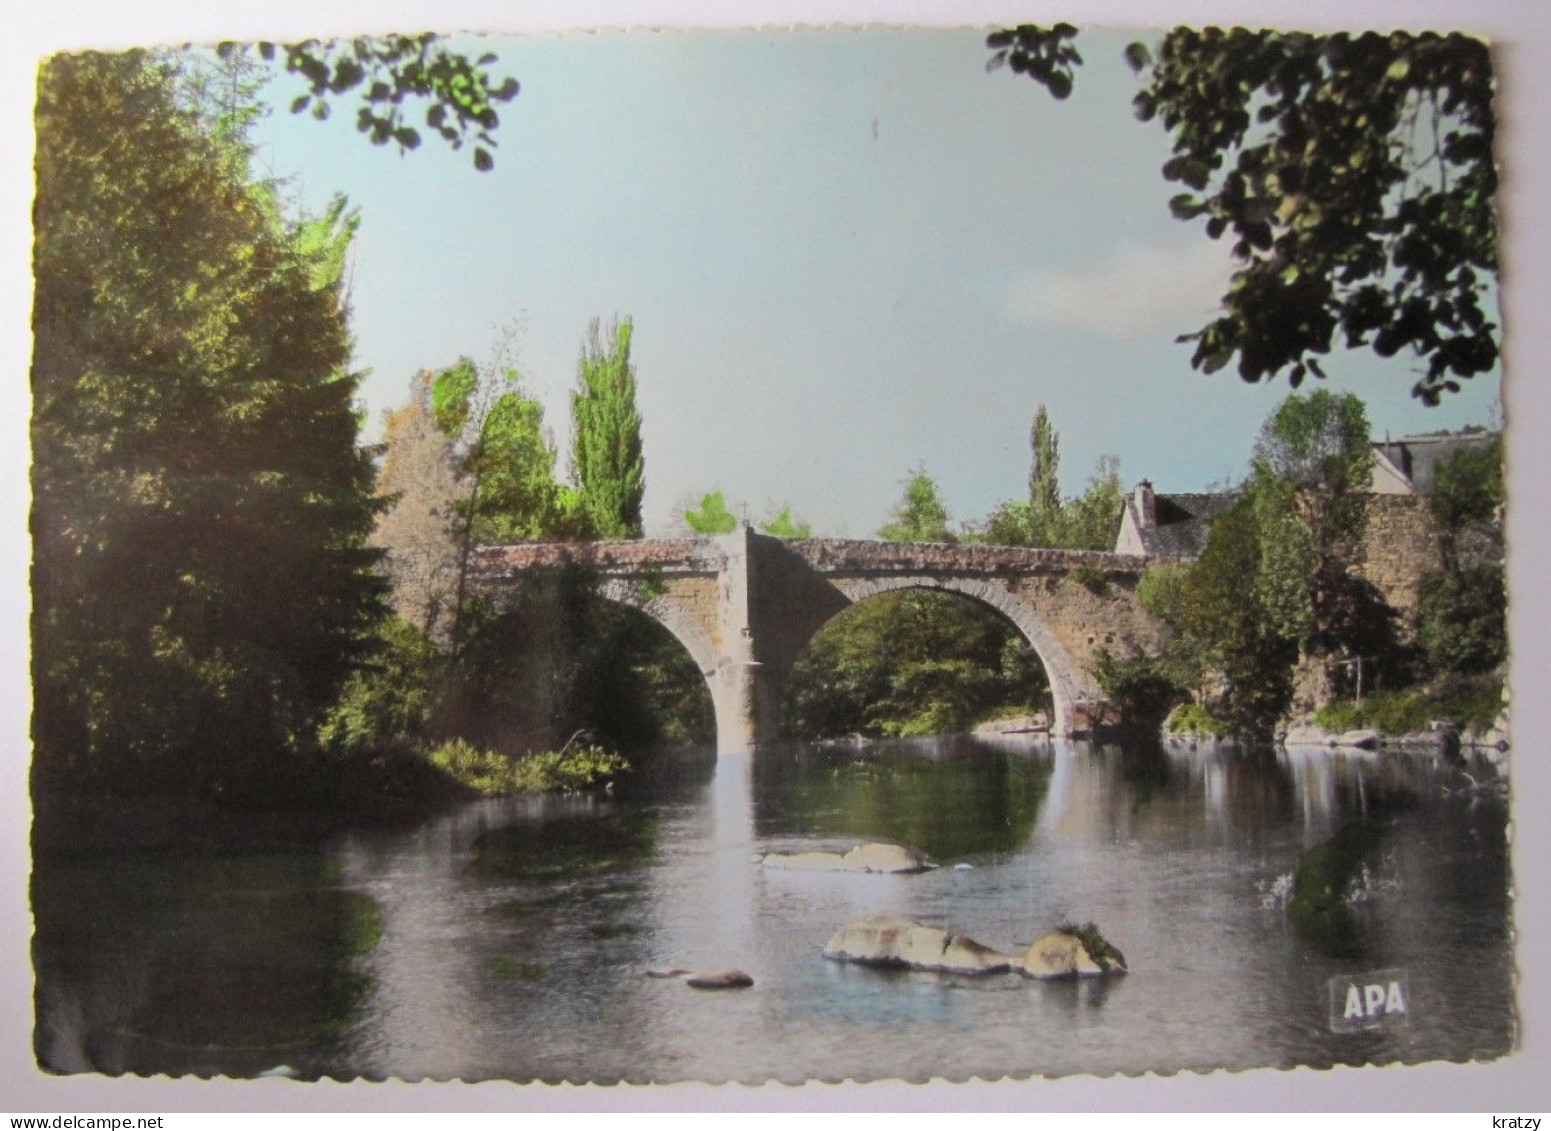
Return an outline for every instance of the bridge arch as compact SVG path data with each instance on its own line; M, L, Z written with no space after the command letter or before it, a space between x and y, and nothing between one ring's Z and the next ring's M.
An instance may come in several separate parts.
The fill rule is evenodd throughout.
M1034 650L1044 668L1053 699L1052 735L1071 734L1076 722L1074 708L1079 699L1092 694L1092 690L1063 644L1030 604L1011 590L995 581L964 577L895 576L872 578L833 578L832 583L854 605L872 596L909 589L934 589L961 594L996 610L1015 626Z
M734 662L719 651L702 629L698 620L669 594L655 592L640 581L627 578L603 578L596 591L606 600L642 612L668 631L686 651L702 675L712 702L717 748L722 749L729 736L741 734L746 728L746 721L750 708L747 698L737 680Z
M607 600L642 612L667 629L684 648L709 682L719 665L716 649L692 617L683 607L665 595L649 595L641 582L622 578L606 578L598 586L599 595Z

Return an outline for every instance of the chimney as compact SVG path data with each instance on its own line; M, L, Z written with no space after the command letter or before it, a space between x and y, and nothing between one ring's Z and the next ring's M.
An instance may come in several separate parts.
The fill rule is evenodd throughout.
M1155 497L1151 482L1145 479L1140 481L1135 489L1135 505L1141 525L1145 528L1150 529L1156 526L1156 512Z

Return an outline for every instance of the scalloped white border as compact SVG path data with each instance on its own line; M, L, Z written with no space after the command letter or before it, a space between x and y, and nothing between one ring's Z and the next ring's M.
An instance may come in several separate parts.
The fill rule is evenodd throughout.
M0 668L0 1013L0 1107L17 1113L336 1110L619 1111L724 1110L1448 1110L1472 1111L1544 1110L1543 1068L1551 1041L1551 947L1544 945L1551 912L1551 753L1523 740L1514 759L1514 862L1520 969L1521 1052L1494 1064L1229 1073L930 1084L603 1087L366 1083L218 1082L44 1076L34 1068L27 898L27 612L27 385L30 299L31 105L37 58L63 48L434 29L533 33L612 27L655 29L807 25L973 27L1043 20L1144 28L1173 23L1328 28L1462 29L1489 37L1498 48L1500 152L1503 174L1506 383L1504 401L1509 423L1512 681L1516 733L1551 736L1551 698L1536 693L1551 668L1551 619L1541 581L1551 539L1540 501L1551 478L1551 373L1551 321L1542 313L1551 303L1551 102L1551 6L1501 0L1176 0L1166 6L1151 0L967 0L746 0L737 6L706 0L464 0L271 0L236 7L203 0L16 0L0 43L0 144L3 148L0 321L8 397L0 426Z

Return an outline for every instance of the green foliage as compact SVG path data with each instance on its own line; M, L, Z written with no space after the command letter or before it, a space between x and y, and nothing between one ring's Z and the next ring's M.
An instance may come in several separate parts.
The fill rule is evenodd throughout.
M1213 713L1204 703L1192 702L1180 706L1170 713L1166 722L1168 732L1180 734L1221 735L1233 733L1235 728L1232 722Z
M1420 640L1432 670L1439 673L1474 673L1496 670L1507 658L1506 588L1503 567L1496 563L1484 563L1474 567L1431 577L1422 590Z
M358 448L348 336L336 269L350 225L342 208L304 238L246 178L247 156L233 136L211 136L206 118L179 107L174 75L141 52L55 56L40 71L38 94L33 396L35 780L41 785L257 797L305 758L320 716L365 650L369 628L380 617L379 586L365 542L374 514L371 459Z
M549 576L536 575L507 590L498 606L477 606L478 615L471 620L465 647L455 666L443 714L445 730L481 745L515 750L553 743L583 727L605 745L634 753L657 743L701 743L714 735L714 716L704 676L672 633L643 613L611 603L597 594L596 576L578 568Z
M630 763L620 755L598 747L586 746L567 751L537 753L518 758L494 750L480 750L464 740L456 739L433 749L427 756L431 763L461 784L489 796L583 791L605 780L629 771Z
M1434 491L1428 502L1434 517L1445 531L1457 534L1472 525L1494 523L1505 500L1502 438L1498 434L1485 445L1462 447L1436 468L1434 475Z
M1262 602L1246 598L1246 586L1252 587L1262 567L1262 544L1252 495L1247 495L1213 520L1209 543L1197 564L1161 569L1139 587L1139 599L1175 630L1176 636L1165 653L1162 670L1182 685L1205 680L1208 673L1222 673L1223 687L1211 709L1225 721L1225 732L1264 738L1291 703L1291 668L1298 654L1295 642L1280 632Z
M1031 428L1030 440L1032 452L1027 516L1029 545L1062 545L1064 532L1061 528L1062 504L1059 483L1059 437L1051 423L1045 406L1041 404L1037 409Z
M1374 459L1365 405L1359 397L1321 389L1308 395L1289 395L1265 421L1253 452L1254 476L1263 490L1272 493L1267 501L1287 508L1303 525L1316 555L1333 555L1361 540L1366 514L1364 493L1369 486Z
M349 252L361 222L359 210L352 208L344 194L335 194L322 215L302 219L295 229L295 242L298 253L312 265L312 285L318 290L343 289Z
M1434 721L1447 721L1462 729L1473 726L1489 727L1501 713L1503 683L1500 676L1488 674L1450 679L1435 687L1380 691L1367 696L1359 703L1354 700L1339 700L1321 707L1315 714L1315 722L1323 729L1334 732L1356 729L1370 729L1394 736L1428 731Z
M986 716L1015 706L1025 713L1041 698L1046 684L1036 656L1020 635L995 612L955 595L925 589L876 596L840 614L815 637L791 674L783 718L787 731L797 737L820 738L859 733L902 736L966 731Z
M922 466L913 471L905 484L904 496L895 508L890 522L878 531L878 537L889 542L948 543L957 541L949 529L949 514L940 497L938 487Z
M535 399L513 390L498 397L486 415L478 440L465 459L465 473L475 484L468 504L471 539L478 544L542 540L550 534L556 508L555 453L544 430L542 405Z
M1043 405L1036 412L1030 435L1032 453L1028 500L1006 502L995 509L975 538L994 545L1019 545L1086 550L1113 550L1125 496L1120 482L1118 459L1111 455L1101 456L1083 494L1064 501L1059 492L1059 435L1055 430Z
M1157 658L1141 654L1122 659L1107 650L1100 650L1096 658L1093 673L1117 717L1112 721L1115 725L1155 730L1169 712L1183 697L1183 691L1168 674L1167 665Z
M792 516L791 506L785 506L777 514L761 523L760 528L765 534L775 537L787 539L808 539L812 537L812 526Z
M1408 734L1427 730L1434 719L1440 718L1427 698L1414 691L1379 691L1365 697L1360 704L1352 700L1340 700L1323 706L1315 712L1315 723L1325 730L1342 731L1354 729L1372 729L1387 734Z
M454 443L461 438L470 413L471 404L479 382L478 370L470 358L466 357L436 375L431 386L431 402L434 416L443 433Z
M1067 576L1069 580L1096 596L1103 596L1109 592L1109 581L1107 576L1103 571L1088 565L1078 565L1070 570Z
M497 86L487 67L497 61L493 54L485 54L475 61L442 45L434 33L323 41L311 40L288 44L258 43L255 48L266 63L283 54L286 70L304 80L308 91L292 101L292 113L308 112L320 121L330 117L333 96L361 90L356 126L374 145L397 144L401 151L419 148L421 131L408 122L406 102L426 102L425 128L440 135L455 151L474 141L473 162L477 170L488 171L494 164L488 149L497 146L492 133L500 123L495 105L511 101L518 93L518 83L509 76ZM218 46L218 54L226 60L250 51L249 45L226 42Z
M723 493L718 490L703 495L699 509L689 509L684 512L684 519L695 533L705 536L730 533L737 529L738 520L727 508Z
M1113 551L1123 506L1124 492L1119 479L1119 460L1112 455L1101 456L1083 494L1068 502L1063 509L1063 527L1060 545L1065 549Z
M635 373L629 357L633 323L628 319L610 327L608 345L603 341L597 319L592 320L578 366L578 382L571 399L573 430L572 467L582 506L598 538L639 538L642 533L641 505L644 492L644 463L641 438L642 419L636 405Z
M1218 318L1186 339L1196 342L1191 364L1209 374L1237 359L1240 376L1254 382L1285 372L1294 389L1309 375L1324 376L1320 361L1339 342L1389 357L1408 349L1426 364L1414 393L1429 404L1497 364L1497 332L1487 300L1498 270L1492 64L1487 43L1458 34L1313 34L1179 27L1166 34L1155 52L1132 43L1125 58L1146 77L1133 105L1142 121L1158 120L1173 138L1173 155L1162 167L1163 178L1185 188L1168 202L1172 215L1184 221L1203 219L1210 239L1231 235L1236 266ZM1071 91L1075 28L1028 25L991 33L991 66L1006 63L1063 99Z
M346 754L368 753L420 738L431 719L438 679L444 669L441 654L429 637L398 617L388 617L378 627L376 651L347 679L336 703L330 708L319 730L320 740L327 749Z

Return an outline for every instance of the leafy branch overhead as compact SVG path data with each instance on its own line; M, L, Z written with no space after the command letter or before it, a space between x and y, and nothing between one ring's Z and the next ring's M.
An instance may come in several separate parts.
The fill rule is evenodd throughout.
M1414 393L1429 404L1498 363L1498 327L1492 320L1489 297L1498 272L1492 65L1487 44L1459 34L1328 35L1177 28L1164 36L1155 53L1139 42L1125 48L1126 61L1145 77L1132 103L1139 119L1160 122L1173 139L1173 154L1160 171L1183 189L1168 202L1172 215L1184 221L1203 219L1210 238L1231 237L1236 266L1216 320L1180 340L1195 342L1192 366L1211 373L1235 361L1244 380L1259 381L1284 373L1295 388L1309 375L1325 376L1320 361L1338 343L1389 357L1408 350L1424 364ZM990 63L1027 75L1062 100L1071 93L1075 28L1025 26L989 35Z
M427 101L423 128L441 136L455 151L472 143L474 167L482 172L493 168L494 131L500 123L495 105L511 101L520 90L517 81L509 76L498 84L488 69L497 59L489 52L474 60L443 45L434 33L347 40L308 40L291 44L257 43L256 50L269 63L283 56L287 72L300 76L310 88L291 103L292 113L310 112L319 121L331 116L331 97L359 91L363 101L357 112L357 129L377 145L396 143L402 151L417 149L421 142L422 130L410 121L408 104ZM224 59L249 50L249 45L229 42L219 45L218 52Z

